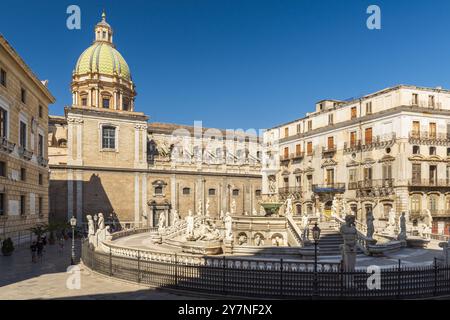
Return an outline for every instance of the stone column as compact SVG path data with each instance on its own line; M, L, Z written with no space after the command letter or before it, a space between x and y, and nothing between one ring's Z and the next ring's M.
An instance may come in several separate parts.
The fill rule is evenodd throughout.
M177 190L177 184L176 175L174 174L172 174L170 180L171 200L172 210L178 210L178 206L176 202Z

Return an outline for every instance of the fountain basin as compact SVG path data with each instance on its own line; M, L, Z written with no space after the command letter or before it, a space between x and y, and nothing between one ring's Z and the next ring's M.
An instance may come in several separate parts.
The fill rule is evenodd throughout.
M260 205L264 208L266 215L264 216L268 216L279 215L279 211L280 207L284 204L281 202L271 202L267 203L260 203Z

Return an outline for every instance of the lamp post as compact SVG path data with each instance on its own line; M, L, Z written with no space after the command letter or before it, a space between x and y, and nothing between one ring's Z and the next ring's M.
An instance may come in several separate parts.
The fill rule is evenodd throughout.
M313 228L312 229L314 244L315 249L314 272L314 294L316 297L317 293L317 266L318 254L317 250L318 244L320 238L320 234L321 230L316 222Z
M75 263L75 228L77 221L75 217L73 215L72 218L70 220L70 224L72 228L72 241L71 258L71 265L74 265Z

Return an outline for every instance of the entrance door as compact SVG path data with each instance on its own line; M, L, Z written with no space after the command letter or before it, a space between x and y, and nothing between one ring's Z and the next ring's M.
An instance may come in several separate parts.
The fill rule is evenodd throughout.
M332 211L331 208L332 210L332 201L329 201L325 203L324 212L325 218L327 221L330 220Z

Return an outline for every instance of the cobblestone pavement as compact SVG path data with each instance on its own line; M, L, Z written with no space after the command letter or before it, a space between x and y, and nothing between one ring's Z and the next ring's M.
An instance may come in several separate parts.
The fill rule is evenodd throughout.
M191 297L183 296L159 290L108 278L94 273L80 265L81 283L80 289L67 289L66 282L70 275L66 271L70 264L71 248L71 241L68 239L62 251L55 245L47 245L42 261L32 264L30 250L23 248L15 250L12 256L6 257L0 255L0 300L21 299L84 299L88 300L101 299L126 299L141 300L192 299ZM77 255L79 250L77 245Z

